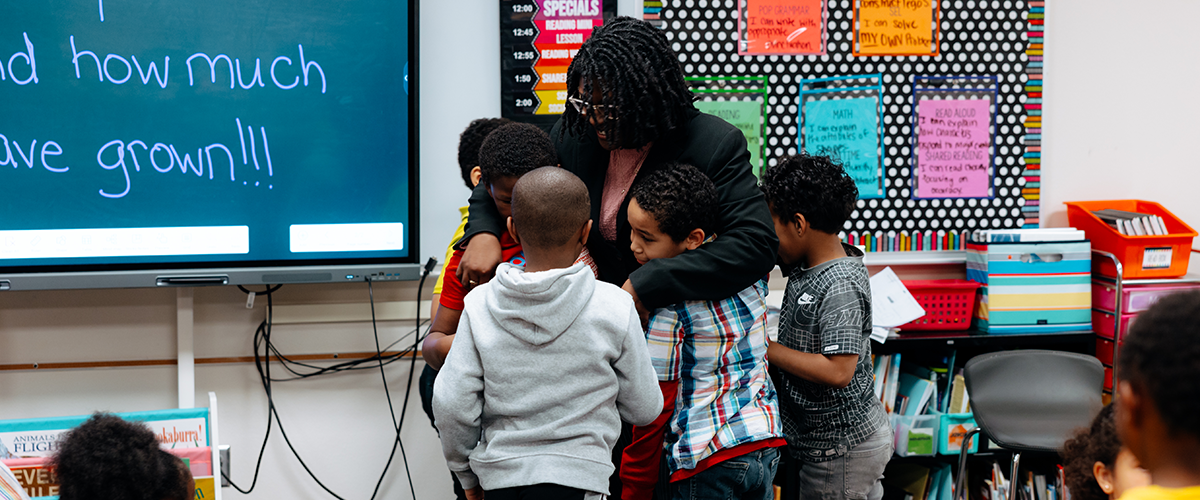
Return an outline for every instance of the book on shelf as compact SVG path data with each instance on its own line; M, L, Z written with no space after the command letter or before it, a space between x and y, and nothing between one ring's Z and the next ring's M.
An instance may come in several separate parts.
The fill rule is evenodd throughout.
M895 403L897 399L898 391L898 381L900 372L901 354L895 353L890 356L890 365L888 369L884 392L884 400L885 408L889 414L896 413Z
M873 379L875 397L883 402L884 386L886 378L887 367L890 366L890 355L875 355L873 358L873 370L874 374Z
M969 396L966 390L965 383L965 377L960 373L956 374L951 385L950 394L951 394L949 404L947 408L947 413L965 413L969 411Z
M906 499L910 497L914 500L951 500L953 496L953 472L950 464L935 464L928 466L911 463L897 462L889 465L883 480L884 487L888 489L903 491Z
M1080 241L1088 239L1084 231L1069 227L1064 228L1003 229L986 229L974 230L969 237L972 243L1017 243L1040 242L1073 241Z
M1092 211L1095 216L1116 229L1120 234L1135 236L1164 236L1169 234L1165 226L1165 221L1157 215L1111 209Z
M935 392L935 382L927 378L923 378L910 373L901 373L899 377L899 386L898 391L901 397L907 402L907 406L901 408L897 413L902 415L913 416L926 412Z

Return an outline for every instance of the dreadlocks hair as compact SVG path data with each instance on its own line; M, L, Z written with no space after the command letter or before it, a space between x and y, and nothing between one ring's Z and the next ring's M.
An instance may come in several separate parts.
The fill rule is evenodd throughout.
M460 135L457 158L462 178L468 190L475 188L471 181L471 172L479 163L479 150L486 137L497 128L512 122L507 118L481 118L472 121Z
M624 16L615 18L594 29L589 39L582 45L567 72L568 91L577 98L590 102L597 85L603 102L593 102L616 110L613 116L604 120L602 127L610 145L619 148L639 148L655 140L666 132L684 124L688 111L694 109L694 96L685 81L681 66L663 31L643 21ZM592 128L587 116L583 116L573 106L567 105L564 112L565 128L574 135L583 136Z
M838 233L854 208L858 195L858 190L853 180L838 163L826 156L814 156L803 154L781 158L776 165L765 172L760 186L774 214L785 220L791 220L795 214L804 215L812 228L830 234Z
M1128 382L1156 408L1165 424L1172 432L1200 438L1200 341L1200 291L1174 293L1161 299L1146 311L1138 314L1137 319L1131 326L1117 361L1121 379Z
M120 499L135 500L190 500L194 494L188 486L190 476L180 459L161 449L153 432L145 424L130 422L111 414L96 413L85 422L66 434L52 460L52 467L59 481L60 500Z
M1103 407L1089 427L1081 430L1065 443L1062 452L1065 479L1073 498L1080 500L1108 500L1108 495L1100 487L1093 473L1093 467L1096 462L1103 463L1109 470L1113 469L1122 444L1116 430L1114 418L1114 404Z
M489 184L502 177L518 177L542 166L556 166L558 162L556 151L547 133L536 125L512 122L497 128L484 139L479 151L479 165L481 169L481 183Z
M630 197L635 200L640 208L650 214L658 224L659 230L677 243L685 240L692 231L698 228L704 231L706 237L715 233L717 224L719 199L714 185L709 178L691 165L673 163L651 173L638 181L631 189Z

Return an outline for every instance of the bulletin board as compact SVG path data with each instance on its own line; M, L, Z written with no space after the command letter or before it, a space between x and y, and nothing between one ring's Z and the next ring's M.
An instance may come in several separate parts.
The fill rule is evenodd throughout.
M841 235L846 242L865 245L872 251L950 250L963 248L963 233L974 229L1038 227L1039 219L1042 65L1044 1L1012 0L665 0L643 3L645 18L664 29L689 78L764 77L768 83L763 159L767 167L799 149L841 155L861 191L857 206Z

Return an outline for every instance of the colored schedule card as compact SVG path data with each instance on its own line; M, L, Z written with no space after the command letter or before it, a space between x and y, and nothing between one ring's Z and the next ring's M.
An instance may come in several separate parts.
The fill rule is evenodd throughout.
M698 101L694 104L700 111L720 117L742 131L746 139L751 156L751 164L756 175L760 175L762 169L763 127L763 103L759 100L712 100L710 101Z
M939 10L936 4L937 0L858 0L855 4L854 40L853 55L938 55L940 42L939 19Z
M976 198L989 197L991 157L990 125L991 121L991 105L989 99L924 99L919 101L916 112L917 124L917 164L914 173L917 187L916 192L918 198Z
M841 161L848 174L853 178L862 198L878 197L882 195L880 172L879 149L880 132L879 123L879 100L874 97L850 98L808 101L804 103L803 133L802 144L809 153L829 156Z
M567 69L584 41L590 36L593 29L603 24L605 17L615 16L616 2L611 0L501 0L500 32L501 58L501 116L519 121L538 124L548 129L565 110L569 91L566 82Z
M739 54L768 55L825 54L824 0L746 0L739 3Z

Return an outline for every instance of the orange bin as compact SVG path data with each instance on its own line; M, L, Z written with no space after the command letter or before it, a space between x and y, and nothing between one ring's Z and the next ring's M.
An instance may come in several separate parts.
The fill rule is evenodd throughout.
M1143 278L1176 278L1187 274L1192 242L1197 233L1188 225L1157 203L1139 200L1108 200L1104 201L1066 202L1069 222L1072 227L1083 230L1091 241L1093 250L1101 250L1115 254L1123 266L1123 279ZM1156 215L1163 219L1168 235L1162 236L1123 235L1091 212L1103 209L1112 209ZM1099 266L1098 273L1115 278L1116 272L1114 265L1108 259L1095 259ZM1169 253L1169 266L1166 258Z

